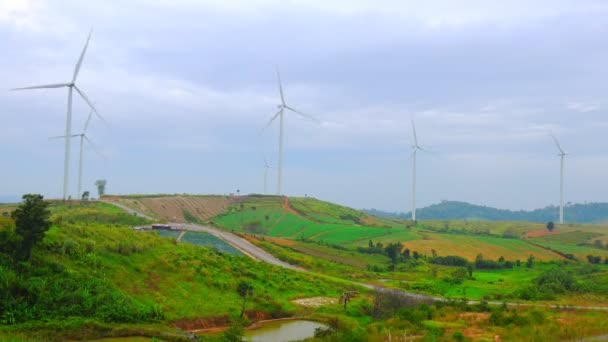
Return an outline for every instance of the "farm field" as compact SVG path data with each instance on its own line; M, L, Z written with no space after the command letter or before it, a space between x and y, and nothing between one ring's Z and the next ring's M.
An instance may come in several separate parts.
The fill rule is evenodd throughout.
M434 233L430 233L424 232L422 240L402 241L403 245L413 251L414 250L426 255L432 255L433 249L439 255L456 255L461 256L471 261L475 260L477 255L481 254L486 258L497 260L502 256L508 260L526 260L531 254L539 261L559 260L563 259L560 255L548 250L528 243L522 240L514 239L506 239L497 237L474 235L465 235Z
M225 196L167 195L168 196L138 196L134 195L121 197L113 196L111 199L132 209L153 217L168 221L185 222L202 222L225 211L230 203L234 203L235 200L231 197Z
M559 260L565 259L560 253L569 254L560 244L542 243L533 239L528 240L514 237L503 238L505 232L519 236L542 229L546 230L545 225L532 223L510 222L431 222L423 221L414 226L408 222L403 222L370 218L363 213L346 208L309 198L289 199L287 203L277 198L265 200L264 204L256 202L257 198L247 197L244 201L230 207L227 212L212 219L214 225L220 228L247 233L251 233L291 240L308 240L322 243L339 245L353 249L367 246L370 240L376 243L386 244L399 242L406 248L427 255L432 255L434 249L438 255L459 255L471 261L479 254L496 261L501 256L509 260L525 260L531 255L540 261ZM559 233L552 233L556 236L573 233L572 229L583 229L589 227L589 231L577 235L578 239L585 237L600 236L601 227L592 225L580 225ZM588 251L588 247L575 246L570 248L578 257ZM356 223L366 221L377 222L376 226L368 226ZM602 250L598 255L604 255Z

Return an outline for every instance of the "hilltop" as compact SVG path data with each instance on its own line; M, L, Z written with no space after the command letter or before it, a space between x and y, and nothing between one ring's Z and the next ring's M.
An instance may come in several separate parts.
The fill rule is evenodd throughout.
M495 208L458 201L442 201L441 203L428 206L416 210L417 218L421 220L473 220L496 221L516 221L541 222L558 221L559 207L555 206L548 206L544 208L527 211L523 210L515 211ZM608 222L608 203L588 203L584 204L568 204L565 209L564 214L564 218L565 222L588 223L604 223ZM363 211L369 214L387 218L398 218L405 219L411 217L411 212L405 213L394 213L373 209L364 209Z

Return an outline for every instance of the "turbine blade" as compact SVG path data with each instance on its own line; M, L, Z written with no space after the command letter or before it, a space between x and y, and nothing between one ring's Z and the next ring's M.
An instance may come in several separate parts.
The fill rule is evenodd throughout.
M561 154L564 154L565 153L558 141L556 137L551 133L551 136L555 143Z
M81 96L100 120L107 126L108 124L106 120L100 115L93 104L82 90L75 85L74 86L74 87L76 90Z
M79 73L88 45L91 37L92 32L92 28L88 36L87 40L79 58L74 71L72 82L73 83L75 82Z
M272 124L273 121L283 112L283 108L279 110L269 121L261 130L260 133L261 133Z
M92 108L88 115L83 131L83 134L85 134L87 130L91 120L93 113L93 111Z
M414 140L415 142L415 146L418 147L417 136L415 126L415 124L413 120L411 120L412 127L413 131Z
M282 104L285 105L284 95L282 85L280 74L278 68L278 66L276 70L278 82L280 94Z
M68 83L60 83L58 84L50 84L46 85L30 86L27 87L13 88L9 90L16 91L20 90L37 89L52 88L56 88L67 87L71 85Z
M314 117L308 114L306 114L291 107L287 106L284 107L302 116L318 123L320 121Z
M83 135L83 136L87 142L89 144L96 154L98 154L102 159L107 160L107 158L93 142L89 139L87 135Z
M55 137L51 137L47 138L50 140L53 139L57 139L66 138L66 136L53 136Z

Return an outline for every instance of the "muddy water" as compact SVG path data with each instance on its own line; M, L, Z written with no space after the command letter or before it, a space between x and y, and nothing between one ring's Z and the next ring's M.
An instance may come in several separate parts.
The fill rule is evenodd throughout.
M301 320L282 320L263 323L262 327L252 330L247 330L245 333L245 340L253 342L282 342L303 340L314 336L315 329L321 327L326 327L326 325L316 322Z

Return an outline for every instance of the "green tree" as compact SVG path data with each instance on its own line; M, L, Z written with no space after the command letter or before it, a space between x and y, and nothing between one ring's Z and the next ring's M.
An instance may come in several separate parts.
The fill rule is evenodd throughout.
M535 258L533 255L529 255L529 258L527 259L526 266L527 268L531 268L533 267L533 263Z
M550 232L554 230L555 227L554 222L551 221L547 223L546 227Z
M245 312L246 302L248 298L252 295L253 291L253 287L250 283L242 281L238 284L237 288L237 292L240 297L243 298L242 307L241 314L240 312L240 317L244 317L243 316Z
M48 209L48 203L43 200L43 196L38 194L27 194L22 196L23 202L12 214L12 217L15 221L15 232L21 239L21 245L15 258L19 260L31 260L31 252L36 243L42 240L46 231L50 228L51 222L49 221L50 213Z
M98 192L98 197L100 197L104 195L105 193L105 188L107 184L107 181L104 179L100 179L102 180L97 180L95 183L96 188L97 186Z
M82 201L87 201L89 200L90 192L88 191L84 191L81 198Z
M390 259L393 264L397 263L399 259L403 246L400 242L396 242L398 243L388 243L390 244L385 247L385 252Z

